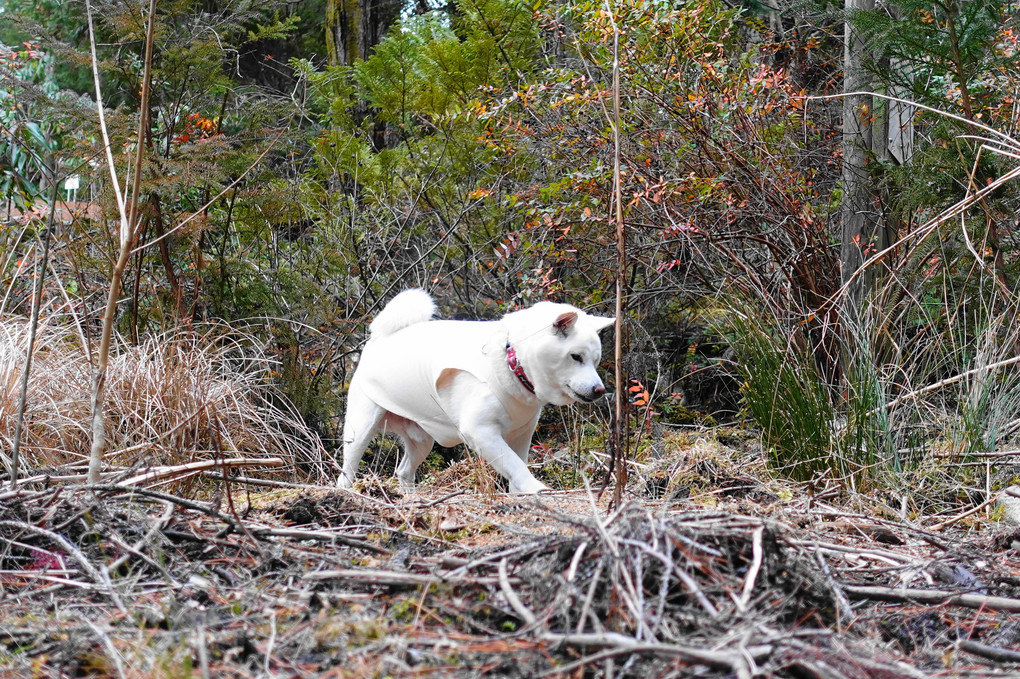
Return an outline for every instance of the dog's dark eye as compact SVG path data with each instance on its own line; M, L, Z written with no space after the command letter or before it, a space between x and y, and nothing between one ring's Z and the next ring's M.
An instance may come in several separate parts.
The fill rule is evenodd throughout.
M577 354L571 354L571 357L574 361L579 363L583 363L583 359L581 355Z

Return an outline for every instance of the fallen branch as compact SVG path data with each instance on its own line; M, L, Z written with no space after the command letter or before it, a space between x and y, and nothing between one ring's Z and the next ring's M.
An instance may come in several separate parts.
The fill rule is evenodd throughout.
M285 528L252 527L252 531L255 535L266 536L292 538L342 544L347 546L354 547L386 556L392 556L392 551L361 539L352 537L332 531L320 530L321 531Z
M529 626L535 625L537 619L533 612L524 605L511 587L507 573L507 559L503 558L499 564L498 571L500 588L514 610L525 622Z
M155 467L146 472L122 481L118 485L127 486L141 485L147 482L182 475L190 475L196 472L212 469L261 466L270 467L282 467L285 463L283 459L276 457L270 458L239 458L206 460L178 465Z
M114 644L109 634L93 622L86 620L85 623L94 633L99 638L106 650L108 656L111 660L117 672L117 676L121 679L126 679L123 663L120 653Z
M1001 663L1020 663L1020 651L993 646L974 641L966 640L962 640L957 643L958 648L972 654Z
M337 569L320 571L305 574L302 579L308 581L341 580L355 581L362 584L386 586L429 586L441 584L462 585L496 585L500 578L488 576L476 577L445 575L419 574L396 571L384 570L352 569Z
M983 608L1020 613L1020 599L938 590L931 590L908 588L895 588L875 586L842 585L844 592L851 598L905 603L910 602L937 605L954 605L972 608Z
M81 551L62 536L47 529L20 521L6 521L0 521L0 526L10 527L43 537L57 545L72 558L79 563L84 571L94 582L108 592L112 601L121 612L126 613L127 611L116 592L105 570L97 569Z
M959 453L945 453L934 455L935 459L944 460L942 459L954 460L963 457L982 459L997 459L1007 457L1020 456L1020 450L1008 450L1006 451L980 452L970 452L963 455Z
M717 667L723 667L736 673L740 679L750 679L753 670L748 660L748 655L738 652L710 651L670 644L647 643L621 634L610 632L606 633L590 633L564 634L546 633L540 637L553 643L582 647L601 646L610 648L599 656L609 657L614 655L645 652L677 656L691 662ZM498 570L500 588L514 610L529 626L535 625L537 621L535 614L523 604L512 588L507 573L507 561L505 557L500 561ZM771 653L771 647L758 647L759 657L764 657ZM596 661L595 659L584 659L572 665L578 667ZM557 674L565 672L570 666L557 668ZM756 654L748 649L749 656L754 658Z
M319 490L336 491L336 486L325 486L266 479L261 479L243 476L227 476L226 481L230 483L279 488L286 488L306 490ZM202 474L203 477L213 481L224 481L224 474L205 471Z
M813 549L819 549L826 552L831 552L853 554L861 557L874 559L895 566L904 564L911 565L918 561L915 557L898 553L894 551L875 547L861 548L841 544L809 539L788 539L787 543L794 546L805 547Z
M929 531L936 532L971 515L980 511L994 502L999 499L1000 494L994 494L985 501L972 508L957 515L928 528Z
M116 533L110 534L110 540L125 552L109 566L109 570L115 572L133 556L143 560L155 568L170 582L176 584L176 580L167 572L164 566L141 551L151 541L165 529L173 514L174 506L171 502L165 502L165 510L163 515L154 523L146 534L133 545L126 545Z
M615 655L639 653L650 653L678 657L687 662L728 669L733 672L741 679L751 679L754 669L753 664L765 659L774 651L772 645L762 645L743 648L738 651L715 651L673 644L653 643L644 642L618 633L608 633L570 634L547 634L542 637L550 642L578 647L602 647L608 649L597 656L583 659L571 664L557 667L554 673L561 674L575 668Z
M746 611L763 559L762 540L763 536L764 526L760 526L753 532L752 547L752 563L747 575L741 595L737 602L738 609L742 612Z
M451 492L433 500L421 503L417 506L420 508L428 508L442 503L453 498L466 493L468 491L461 490Z
M167 501L185 508L200 512L229 525L239 533L245 534L245 529L243 525L232 517L221 512L208 504L149 489L117 484L96 484L82 487L87 491L125 494L149 498L162 501Z

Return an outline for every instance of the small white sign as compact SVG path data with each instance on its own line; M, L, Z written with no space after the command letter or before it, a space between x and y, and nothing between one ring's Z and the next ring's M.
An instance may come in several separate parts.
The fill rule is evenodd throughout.
M65 179L64 185L64 189L68 191L73 191L79 189L80 185L80 179L79 175L71 175Z

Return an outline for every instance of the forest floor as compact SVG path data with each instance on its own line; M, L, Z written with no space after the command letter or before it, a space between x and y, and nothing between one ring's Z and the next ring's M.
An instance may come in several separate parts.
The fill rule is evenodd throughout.
M458 490L469 486L436 483L404 496L382 481L363 481L355 493L320 487L267 487L235 480L202 501L160 490L110 484L88 488L28 486L0 492L0 676L223 677L784 677L838 679L938 676L1017 677L1020 668L1020 530L993 522L982 512L920 522L827 491L813 494L742 477L737 485L725 479L686 497L627 497L619 508L585 490L531 497Z

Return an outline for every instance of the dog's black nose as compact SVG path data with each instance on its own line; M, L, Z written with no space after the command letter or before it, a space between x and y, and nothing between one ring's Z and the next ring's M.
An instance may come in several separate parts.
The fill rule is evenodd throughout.
M592 392L593 396L597 398L603 396L606 392L605 386L599 385L594 388Z

